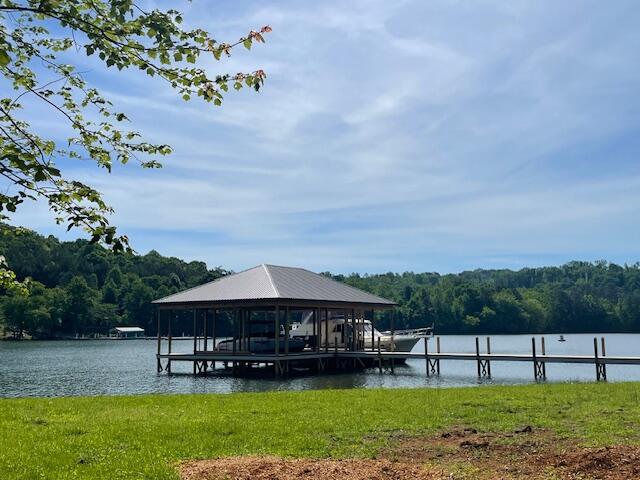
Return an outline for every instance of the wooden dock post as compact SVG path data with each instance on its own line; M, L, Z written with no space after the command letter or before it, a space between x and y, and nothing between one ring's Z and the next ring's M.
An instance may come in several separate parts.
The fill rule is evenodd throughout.
M157 311L157 356L158 354L157 361L157 372L159 373L163 371L161 360L159 356L161 353L161 311L159 308Z
M372 338L371 345L372 352L375 352L375 337L374 332L375 334L374 322L375 316L375 312L373 309L371 312L372 316L371 317L371 334Z
M329 347L329 312L328 308L325 308L325 353L328 353Z
M203 350L206 352L208 349L208 324L207 320L208 316L208 310L206 309L204 310L203 323L203 333L204 337L203 342Z
M212 350L214 350L215 352L216 346L216 332L217 314L217 310L214 308L212 312L212 331L211 338ZM211 365L213 370L215 370L216 366L216 362L212 360Z
M276 378L280 376L281 370L281 366L280 362L278 358L279 354L280 334L280 314L279 305L276 305L274 312L274 353L276 357L274 361L274 373Z
M534 372L534 377L536 381L545 379L543 368L544 362L539 361L537 358L535 337L532 337L532 356Z
M476 354L477 372L477 376L481 378L481 370L479 354L479 341L478 337L475 337L475 346Z
M247 309L240 309L240 321L241 331L240 333L241 337L240 348L241 352L245 352L248 350L247 346L246 329L246 325Z
M599 359L598 350L598 340L595 336L593 340L594 346L594 361L596 369L596 381L606 381L606 364ZM602 338L603 346L604 348L604 338Z
M313 331L315 342L315 346L314 351L319 354L320 350L321 328L321 314L319 308L313 308L314 329L314 333Z
M440 337L437 337L436 340L436 353L440 354L441 352L441 350ZM440 361L439 357L436 361L436 365L437 375L440 376Z
M319 308L313 308L314 332L314 338L315 344L313 349L316 354L320 353L321 326L321 314ZM316 371L319 372L323 370L323 360L318 357L316 364Z
M425 335L424 340L424 344L425 360L426 374L428 378L430 375L430 361L428 351L428 339Z
M240 340L238 332L238 309L234 308L232 312L232 355L235 356L237 352L237 347ZM236 373L237 361L233 360L232 363L232 371L235 376Z
M171 328L173 316L173 310L169 310L168 332L168 353L170 356L172 349L172 328ZM171 373L171 360L170 357L167 361L167 365L165 369L167 373Z
M356 313L355 309L351 308L352 334L352 349L354 352L358 350L358 336L356 317ZM356 360L354 356L354 368L356 364Z
M479 338L475 337L476 360L477 366L477 373L479 378L484 377L490 376L489 369L490 369L488 360L482 360L480 357Z
M198 339L197 334L197 311L198 311L195 307L193 310L193 351L194 357L197 353L197 343ZM193 374L196 375L197 371L197 362L198 361L194 360L193 365Z
M288 305L285 310L285 353L286 357L284 365L285 370L285 374L289 374L289 362L288 358L289 352L290 327L290 309Z
M601 370L602 376L604 381L608 380L607 379L606 363L603 362L601 365ZM606 357L605 340L604 336L602 337L601 338L601 353L602 357Z
M543 335L541 338L541 352L543 357L547 356L546 355L545 337ZM543 379L546 380L546 361L542 361L542 369Z
M378 337L377 341L378 361L379 373L381 373L383 372L382 361L381 350L380 337Z
M274 315L275 316L274 321L274 351L275 355L279 355L279 351L280 325L280 314L279 307L280 306L276 305Z
M486 338L486 343L487 355L491 355L491 351L490 338L488 335ZM487 374L490 379L491 375L491 364L489 359L486 360Z
M390 348L392 352L395 352L395 338L394 340L395 332L395 310L392 310L391 315L391 341ZM394 360L393 355L390 360L390 362L391 372L394 373Z

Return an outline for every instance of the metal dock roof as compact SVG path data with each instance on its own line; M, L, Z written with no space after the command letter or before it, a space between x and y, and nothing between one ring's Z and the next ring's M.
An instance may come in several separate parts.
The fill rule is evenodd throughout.
M245 301L276 300L287 300L372 305L393 307L395 303L387 299L371 294L324 276L302 268L279 266L263 264L244 271L223 277L211 282L162 298L152 303L162 305L196 303L229 303Z

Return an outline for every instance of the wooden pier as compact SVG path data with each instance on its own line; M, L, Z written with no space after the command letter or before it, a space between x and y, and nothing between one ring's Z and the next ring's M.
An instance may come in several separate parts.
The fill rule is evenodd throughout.
M393 311L397 304L390 301L303 269L268 265L262 265L155 301L158 311L157 340L157 371L171 373L172 362L192 362L194 374L207 374L221 364L237 374L274 371L275 376L287 376L294 368L312 373L336 370L340 371L376 367L381 373L386 369L393 373L396 365L408 359L424 360L427 376L441 374L441 360L476 362L478 377L491 377L492 362L531 362L535 380L546 380L548 364L593 364L597 381L607 381L607 365L640 365L640 357L607 356L604 338L593 338L593 355L547 355L544 336L537 345L535 337L531 339L531 352L524 354L492 353L490 337L475 339L475 351L471 353L442 352L440 337L435 338L435 351L430 351L428 338L424 338L424 352L395 352ZM391 348L381 348L380 337L365 338L365 320L370 321L372 329L376 311L391 310ZM192 318L191 333L193 345L188 353L173 352L172 327L181 311ZM292 317L302 312L312 316L312 330L306 335L304 348L292 348ZM270 351L250 351L256 338L272 343ZM344 320L340 331L328 321L337 314ZM220 348L220 342L230 340L225 351Z
M271 367L276 376L286 375L290 370L289 366L294 365L311 373L330 371L340 371L378 367L380 374L384 371L393 372L394 365L409 359L425 361L426 376L441 375L440 360L476 362L478 378L491 377L491 363L496 362L523 362L532 364L534 380L547 380L546 364L594 364L595 377L597 381L607 381L607 365L640 365L640 357L632 356L606 356L605 337L593 339L594 351L593 355L548 355L543 349L539 352L535 351L536 341L532 337L532 352L524 354L491 353L490 337L486 337L487 350L481 353L479 348L474 353L440 352L440 337L436 337L437 352L429 352L427 338L425 338L425 352L398 352L375 349L352 351L344 349L330 348L319 351L307 351L284 354L278 354L241 352L231 353L211 351L197 351L193 353L161 353L157 355L158 362L165 362L167 366L166 371L170 372L170 362L193 362L196 373L206 375L217 365L224 364L232 371L246 373L248 369L255 371L261 369L266 372L265 367ZM479 338L476 336L476 343L479 347ZM544 346L544 336L540 343Z

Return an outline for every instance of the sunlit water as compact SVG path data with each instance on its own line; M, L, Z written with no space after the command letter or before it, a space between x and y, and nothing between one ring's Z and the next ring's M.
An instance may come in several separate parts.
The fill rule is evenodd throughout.
M151 340L88 340L84 341L64 341L0 342L0 397L143 394L148 393L222 393L248 391L319 389L324 388L431 387L475 386L485 384L520 384L533 382L533 367L531 363L500 362L491 363L493 378L478 380L475 361L441 361L441 377L426 377L424 360L409 360L406 366L396 367L394 375L388 372L379 374L376 368L355 373L310 375L278 380L271 378L233 378L222 373L198 378L190 374L191 364L174 362L172 375L156 374L155 353L157 344ZM566 342L557 342L558 335L546 335L547 354L593 355L593 335L565 335ZM577 365L547 364L547 381L593 381L595 377L595 365ZM614 356L640 356L640 335L622 334L606 334L607 354ZM492 353L531 353L531 336L527 335L492 336ZM443 352L475 352L474 336L442 336L441 343ZM640 381L640 366L618 366L608 365L608 381ZM176 351L188 351L192 343L188 341L174 341ZM424 352L424 347L421 341L413 351ZM435 350L435 342L431 340L430 350Z

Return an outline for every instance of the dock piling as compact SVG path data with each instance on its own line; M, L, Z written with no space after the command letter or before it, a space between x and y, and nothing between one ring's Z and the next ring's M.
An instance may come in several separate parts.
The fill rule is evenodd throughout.
M160 357L161 351L161 312L158 308L157 315L157 372L159 373L163 371L163 369Z
M545 337L543 335L541 338L541 353L544 358L546 355ZM546 380L546 361L543 361L542 365L542 369L543 379Z
M598 340L595 336L593 340L594 348L594 361L596 369L596 381L606 381L606 364L600 360L598 353ZM604 348L604 338L602 338L603 350Z
M428 339L425 335L424 340L424 344L425 360L426 374L428 378L430 375L430 362L428 350Z
M197 353L197 344L198 340L197 331L197 309L193 309L193 351L194 357ZM197 362L194 362L193 367L193 374L196 375L197 371Z
M168 354L170 355L172 351L172 331L171 327L173 316L173 311L171 310L169 311L168 332ZM168 358L167 363L165 369L167 373L171 373L171 358Z
M479 378L486 377L490 376L489 360L484 360L480 358L479 337L475 337L476 360L477 366L477 374Z
M546 379L544 368L544 362L538 360L536 352L536 344L535 337L532 337L532 357L534 372L534 377L536 381L542 380Z
M486 343L487 355L491 355L491 351L490 338L488 335L486 338ZM486 360L487 375L490 379L491 375L491 364L489 359Z

